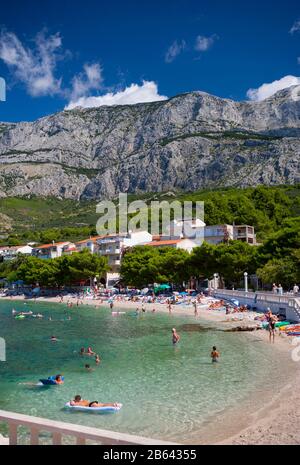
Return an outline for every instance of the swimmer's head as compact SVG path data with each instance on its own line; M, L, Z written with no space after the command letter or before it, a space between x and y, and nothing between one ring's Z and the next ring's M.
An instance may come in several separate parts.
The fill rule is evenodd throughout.
M57 375L56 375L55 379L56 381L60 381L61 379L61 375L59 374Z
M80 395L76 395L74 398L75 401L77 402L81 401L81 396Z
M216 346L213 346L213 350L216 351Z
M87 363L85 366L86 369L89 369L90 367L89 363L88 365Z
M176 332L176 329L174 328L172 328L172 332Z

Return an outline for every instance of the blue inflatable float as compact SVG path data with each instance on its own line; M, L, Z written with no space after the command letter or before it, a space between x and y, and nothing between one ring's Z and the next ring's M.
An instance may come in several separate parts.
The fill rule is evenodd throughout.
M40 379L40 382L44 385L57 385L56 380L55 382L56 376L51 376L46 379ZM62 381L64 381L64 377L62 375L61 377Z

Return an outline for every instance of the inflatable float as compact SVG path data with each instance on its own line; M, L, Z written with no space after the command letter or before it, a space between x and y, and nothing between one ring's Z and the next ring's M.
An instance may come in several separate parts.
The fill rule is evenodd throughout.
M24 319L25 317L25 315L19 314L21 315L17 315L16 314L15 319Z
M65 403L65 408L69 410L98 413L113 413L118 411L122 408L122 404L117 402L116 406L93 407L78 406L74 406L70 404L70 402Z
M126 314L126 312L114 311L110 314L112 314L112 316L114 316Z
M44 385L58 385L55 381L56 376L51 376L46 379L40 379L40 382ZM61 377L62 381L64 381L64 377L62 375Z
M276 322L274 327L281 328L279 329L284 328L289 325L290 325L290 322ZM269 324L268 322L263 322L262 325L263 328L268 328Z

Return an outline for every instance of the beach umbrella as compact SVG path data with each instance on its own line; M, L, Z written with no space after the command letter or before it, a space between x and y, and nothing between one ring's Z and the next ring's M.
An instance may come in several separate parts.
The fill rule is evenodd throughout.
M159 290L165 290L170 288L171 286L167 284L162 284L160 285L159 285L154 288L156 291Z

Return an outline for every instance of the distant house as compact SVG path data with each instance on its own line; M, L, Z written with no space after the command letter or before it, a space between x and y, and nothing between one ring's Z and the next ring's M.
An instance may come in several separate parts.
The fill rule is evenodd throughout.
M61 256L65 247L71 245L75 247L75 245L70 242L66 241L67 242L62 242L46 244L36 247L34 247L32 251L32 255L37 257L40 258L47 259L51 259L56 258Z
M253 226L245 225L234 225L223 224L219 225L206 226L204 229L204 240L211 244L216 244L230 240L239 240L248 243L252 245L256 245L256 237L255 232Z
M32 247L28 245L20 246L21 245L17 246L6 246L0 247L0 261L7 261L11 260L15 258L19 255L31 255L32 251Z

